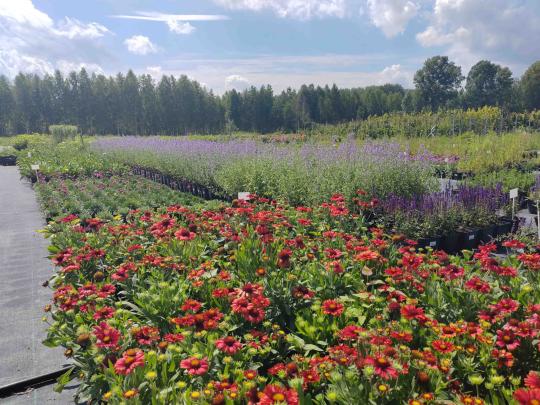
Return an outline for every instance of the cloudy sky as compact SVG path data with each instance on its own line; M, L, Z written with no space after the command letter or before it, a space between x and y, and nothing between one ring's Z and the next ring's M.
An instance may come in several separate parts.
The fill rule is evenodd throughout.
M58 69L67 71L85 66L88 70L112 74L132 68L138 73L188 75L220 93L229 88L243 88L249 85L271 84L276 91L305 83L328 84L351 87L390 82L411 86L413 74L430 55L445 54L462 66L465 74L473 63L484 58L506 65L518 76L534 61L540 59L540 0L85 0L0 0L0 73L12 77L20 71L44 74Z

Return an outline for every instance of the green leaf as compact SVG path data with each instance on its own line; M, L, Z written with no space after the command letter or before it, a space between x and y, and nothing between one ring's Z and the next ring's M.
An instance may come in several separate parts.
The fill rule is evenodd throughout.
M58 393L62 392L62 391L67 384L72 379L71 375L74 369L73 367L69 369L57 379L57 383L54 388L54 391Z

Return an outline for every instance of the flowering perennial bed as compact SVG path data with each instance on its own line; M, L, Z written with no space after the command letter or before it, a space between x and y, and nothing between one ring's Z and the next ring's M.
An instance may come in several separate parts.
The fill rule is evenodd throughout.
M385 235L381 229L363 229L361 219L348 211L342 197L338 195L318 208L291 208L262 200L252 203L237 202L212 211L174 206L153 211L132 211L125 221L77 218L74 214L48 226L46 231L52 242L51 257L58 270L50 283L54 289L53 304L48 309L52 319L46 344L66 347L66 356L72 357L81 383L79 399L134 404L178 403L211 404L351 404L506 403L537 404L540 396L540 320L540 254L519 254L500 262L490 256L491 245L484 246L472 258L472 252L458 258L441 252L416 250L414 243Z

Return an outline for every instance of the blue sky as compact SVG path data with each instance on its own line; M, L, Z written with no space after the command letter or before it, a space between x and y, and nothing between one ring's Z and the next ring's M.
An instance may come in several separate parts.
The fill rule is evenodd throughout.
M271 84L277 91L305 83L326 84L353 87L390 82L411 86L414 73L428 56L445 54L462 66L464 73L480 59L489 59L510 67L517 77L540 56L540 1L536 0L176 0L151 1L147 0L0 0L0 73L13 77L18 71L47 73L57 69L67 71L85 66L88 70L112 74L131 68L138 73L188 75L220 93L229 88L243 88L249 85Z

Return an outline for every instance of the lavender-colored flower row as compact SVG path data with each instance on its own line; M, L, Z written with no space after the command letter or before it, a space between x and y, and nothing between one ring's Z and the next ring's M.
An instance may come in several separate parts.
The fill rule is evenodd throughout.
M366 143L360 146L353 141L342 143L336 146L315 144L304 144L300 146L285 146L258 142L254 140L235 140L220 142L205 140L193 140L178 138L169 139L157 137L119 137L98 140L92 145L99 151L151 152L157 154L175 155L179 158L195 159L200 158L206 158L210 170L223 162L239 159L254 158L270 158L276 160L303 160L307 166L320 163L324 164L340 162L348 162L352 163L359 160L368 160L372 162L387 162L391 161L412 162L417 162L427 165L439 162L440 158L424 150L414 155L408 150L403 150L399 144L388 142L376 142Z
M472 186L460 185L457 190L446 189L445 191L416 196L411 198L392 195L381 202L381 207L384 212L388 214L405 213L412 216L419 215L438 215L447 213L454 209L463 209L469 211L480 210L484 210L488 212L494 212L508 204L509 200L507 193L503 192L501 184L494 188L487 188L476 186Z

